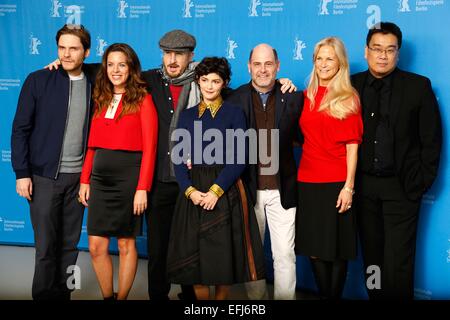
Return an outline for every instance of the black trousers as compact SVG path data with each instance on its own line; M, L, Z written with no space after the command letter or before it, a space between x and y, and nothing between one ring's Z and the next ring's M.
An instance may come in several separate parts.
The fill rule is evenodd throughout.
M42 177L34 175L32 179L33 183L33 192L32 199L29 203L35 243L35 269L32 287L32 299L70 299L71 291L68 287L66 282L71 273L67 273L69 266L76 264L78 253L77 247L80 236L84 210L84 206L77 201L78 195L80 174L59 174L57 180Z
M148 290L149 298L153 300L167 300L170 289L170 284L167 277L167 255L172 219L177 198L179 194L179 188L177 182L163 182L157 181L153 186L149 198L150 206L146 216L147 224L148 269ZM183 298L187 300L195 300L195 295L192 286L182 286L183 294Z
M356 193L357 207L358 213L357 218L364 262L366 271L369 266L379 266L381 273L381 289L368 289L369 299L414 299L414 269L418 215L420 207L420 200L414 201L407 198L399 181L398 177L379 177L363 174L358 179ZM365 272L366 280L373 274Z

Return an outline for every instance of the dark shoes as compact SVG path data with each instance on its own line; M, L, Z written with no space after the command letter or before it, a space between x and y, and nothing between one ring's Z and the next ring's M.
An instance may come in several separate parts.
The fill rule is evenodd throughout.
M106 301L113 301L117 300L117 293L113 293L113 295L108 297L107 297L102 298Z

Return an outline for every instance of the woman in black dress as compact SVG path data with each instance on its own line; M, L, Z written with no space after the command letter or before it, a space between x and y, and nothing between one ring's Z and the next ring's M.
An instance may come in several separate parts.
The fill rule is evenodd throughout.
M151 188L155 159L157 132L157 114L150 95L147 94L146 85L140 75L141 70L138 58L132 48L125 44L112 44L105 52L97 79L93 97L96 105L96 111L92 121L88 144L88 149L82 171L79 195L81 202L87 207L89 203L87 227L89 238L89 248L93 265L104 299L114 299L113 280L113 268L108 249L111 237L118 237L119 259L119 285L117 299L126 299L133 283L137 268L137 252L134 239L141 233L142 215L147 206L147 193Z
M180 136L184 138L172 149L172 160L175 166L175 173L181 192L178 198L172 224L168 255L168 275L171 282L186 285L193 285L197 298L202 300L210 297L210 286L215 286L215 300L226 299L231 285L264 278L264 258L255 215L243 184L239 178L246 166L247 146L245 139L237 139L232 147L229 142L230 133L244 132L246 128L246 120L242 108L222 101L221 90L226 87L230 79L231 72L227 59L212 57L203 59L196 68L196 80L200 87L203 101L197 106L183 111L180 115L177 129L172 137Z

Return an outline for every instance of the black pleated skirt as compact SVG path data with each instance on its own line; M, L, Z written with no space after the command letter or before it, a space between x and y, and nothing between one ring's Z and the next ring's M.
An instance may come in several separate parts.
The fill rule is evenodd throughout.
M299 201L296 216L296 253L301 255L317 257L327 261L334 261L339 259L348 260L355 259L357 254L357 240L355 214L352 208L343 213L339 213L336 204L339 194L344 185L344 182L334 183L310 183L298 182L298 197Z
M173 218L168 251L168 276L170 282L179 284L228 285L262 279L265 275L263 248L253 207L248 198L242 181L238 180L225 194L221 196L212 211L208 211L199 206L195 206L192 201L186 198L183 190L178 197ZM214 182L223 166L194 166L190 171L192 184L200 191L206 192Z
M101 149L97 149L95 153L91 178L90 197L88 203L88 210L87 227L88 235L92 235L110 237L135 237L141 234L142 224L142 216L133 215L133 207L134 197L139 177L142 153L118 150Z

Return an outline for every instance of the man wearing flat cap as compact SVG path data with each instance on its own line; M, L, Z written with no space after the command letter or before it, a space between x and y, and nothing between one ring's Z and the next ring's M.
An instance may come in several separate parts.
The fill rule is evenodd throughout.
M170 284L167 279L166 270L167 253L172 217L175 205L175 200L180 192L176 181L170 155L171 145L170 138L172 131L176 128L179 115L182 110L195 106L200 102L200 92L194 81L194 70L197 63L192 61L196 44L195 37L181 30L173 30L163 35L158 44L163 52L163 62L161 67L143 72L143 76L148 84L148 90L151 94L158 113L158 143L155 180L149 198L150 207L147 211L148 267L148 289L150 300L167 300L170 289ZM188 300L196 299L191 286L182 286L183 299Z
M164 35L160 40L159 43L160 48L165 51L184 52L193 52L195 48L196 44L195 38L191 35L187 33L182 30L172 30Z

